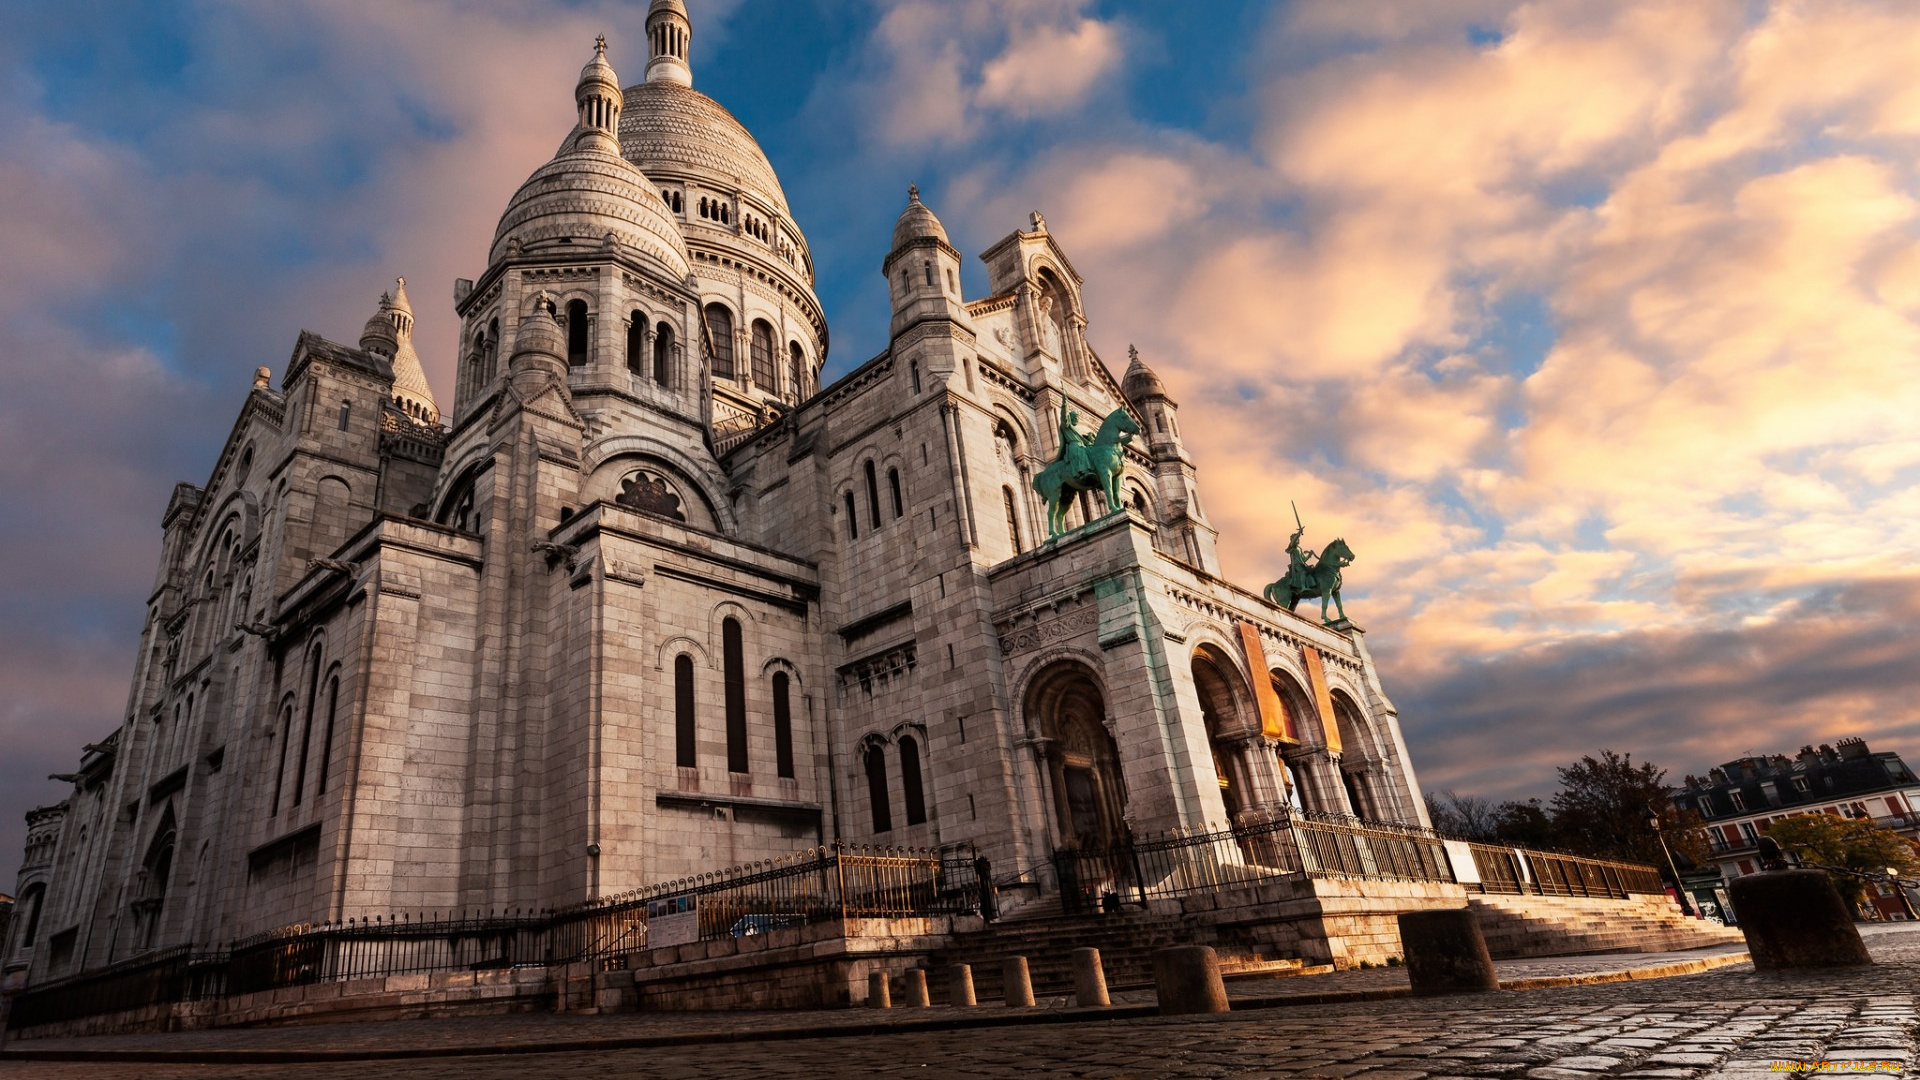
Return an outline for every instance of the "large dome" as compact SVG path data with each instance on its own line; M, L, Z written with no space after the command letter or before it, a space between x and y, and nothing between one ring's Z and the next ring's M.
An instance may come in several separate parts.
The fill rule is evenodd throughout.
M617 132L624 157L650 176L682 175L709 182L723 190L737 187L761 199L787 217L792 217L775 172L754 138L726 108L701 92L675 82L661 80L637 84L626 89Z
M601 245L609 233L618 241L657 260L678 279L691 272L685 244L666 204L645 175L621 158L588 145L576 134L556 157L534 172L515 194L500 219L489 262L505 257L513 240L524 249L554 243Z

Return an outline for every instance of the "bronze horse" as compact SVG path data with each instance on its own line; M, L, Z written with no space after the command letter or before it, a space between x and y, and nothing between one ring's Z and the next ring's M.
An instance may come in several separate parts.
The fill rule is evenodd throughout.
M1353 562L1356 557L1343 538L1336 538L1327 545L1316 563L1289 571L1288 575L1266 587L1263 594L1268 601L1293 612L1302 599L1317 597L1322 600L1322 623L1329 623L1327 612L1329 597L1338 610L1340 623L1347 621L1340 595L1342 579L1341 570Z
M1069 494L1078 491L1101 491L1110 514L1123 506L1118 487L1124 461L1124 448L1132 436L1140 434L1139 428L1124 408L1115 410L1104 419L1094 437L1083 447L1089 467L1077 475L1068 475L1073 468L1066 460L1056 460L1045 466L1032 480L1032 486L1048 502L1049 536L1057 536L1064 532Z

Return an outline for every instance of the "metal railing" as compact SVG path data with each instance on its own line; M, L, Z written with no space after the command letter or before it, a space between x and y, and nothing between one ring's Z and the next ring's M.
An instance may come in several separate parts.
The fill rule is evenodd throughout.
M147 955L129 963L31 989L16 999L7 1026L19 1028L156 1005L258 992L331 981L453 971L473 971L587 962L611 965L656 943L652 924L674 917L676 940L700 941L749 936L832 919L913 917L974 912L982 899L971 846L917 849L836 845L675 881L557 911L505 910L456 914L425 913L292 926L241 939L221 954L192 954L183 949Z
M1469 841L1468 845L1480 882L1466 884L1467 889L1484 893L1608 898L1623 899L1632 894L1660 895L1666 888L1656 868L1645 865Z
M1071 914L1114 902L1135 902L1215 891L1291 877L1450 882L1454 880L1441 837L1426 829L1331 816L1295 813L1291 818L1193 833L1173 832L1140 838L1108 848L1056 850L1054 857L1064 907Z

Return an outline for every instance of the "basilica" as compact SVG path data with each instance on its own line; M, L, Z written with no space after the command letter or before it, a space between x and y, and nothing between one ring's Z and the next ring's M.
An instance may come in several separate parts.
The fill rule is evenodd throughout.
M483 268L418 318L459 320L457 379L445 398L428 385L412 341L421 285L397 282L350 343L301 331L279 376L259 368L209 477L173 490L125 715L81 751L65 801L34 811L4 964L10 979L52 981L167 948L214 949L269 929L399 911L549 909L834 842L930 849L970 844L1003 878L1046 896L1053 852L1302 812L1420 825L1426 817L1398 722L1357 627L1281 607L1220 576L1207 505L1176 400L1138 354L1119 377L1088 343L1082 274L1038 212L984 251L987 295L962 294L962 255L917 189L873 254L892 298L888 347L823 386L830 337L808 245L768 158L729 110L694 88L691 23L681 0L652 0L642 80L623 88L602 40L578 77L578 122L504 206ZM1077 492L1034 483L1063 452L1096 446L1112 454L1110 483Z

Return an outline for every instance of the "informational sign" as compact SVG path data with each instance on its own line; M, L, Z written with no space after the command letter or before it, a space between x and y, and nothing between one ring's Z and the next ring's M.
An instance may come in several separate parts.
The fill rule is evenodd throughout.
M1308 673L1315 706L1327 750L1333 753L1341 753L1343 748L1321 656L1313 646L1302 645L1302 651Z
M1245 653L1263 735L1290 743L1299 741L1297 733L1291 729L1286 712L1274 687L1257 626L1247 621L1236 621L1236 627Z
M687 895L648 902L648 948L658 948L696 943L700 937L699 913L696 896Z
M1470 844L1464 841L1447 840L1442 842L1450 863L1455 881L1460 884L1478 884L1481 880Z

